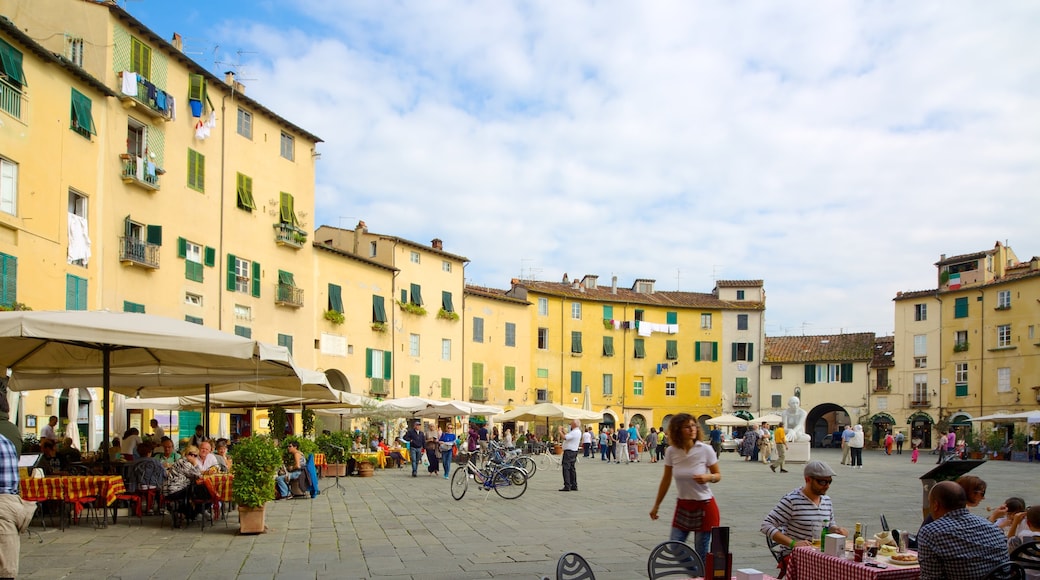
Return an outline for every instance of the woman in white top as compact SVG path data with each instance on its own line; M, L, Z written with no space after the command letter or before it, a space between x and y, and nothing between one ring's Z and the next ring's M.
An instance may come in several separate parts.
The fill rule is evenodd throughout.
M138 429L134 427L125 432L121 444L121 453L125 456L132 456L127 460L138 458L137 447L142 441Z
M680 413L672 418L668 427L668 439L670 443L664 454L664 469L655 503L650 513L651 520L658 520L658 510L674 477L678 493L678 499L669 540L685 542L690 532L695 532L694 547L703 560L709 549L711 528L719 525L719 511L708 483L716 483L722 479L716 454L710 445L700 441L700 427L690 414Z

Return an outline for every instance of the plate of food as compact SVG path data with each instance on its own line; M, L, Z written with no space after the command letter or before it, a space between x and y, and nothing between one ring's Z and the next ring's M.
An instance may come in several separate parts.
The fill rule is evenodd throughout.
M917 555L913 553L898 553L887 557L890 564L900 566L909 566L918 565L919 561Z

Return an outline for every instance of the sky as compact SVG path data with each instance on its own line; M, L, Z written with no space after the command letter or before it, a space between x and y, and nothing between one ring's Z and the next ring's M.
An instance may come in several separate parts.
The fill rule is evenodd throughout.
M126 0L120 4L165 39L179 32L189 56L219 76L234 69L252 97L320 138L313 225L352 228L363 219L371 231L425 243L440 237L446 251L467 257L466 283L505 289L515 277L552 281L592 274L629 288L637 278L655 279L657 290L711 292L716 280L763 280L767 296L765 330L768 336L857 332L893 333L896 292L936 288L939 256L977 252L1007 242L1022 261L1040 253L1040 3L1031 0L975 1L579 1L375 0L371 1L223 0L171 4L166 0Z

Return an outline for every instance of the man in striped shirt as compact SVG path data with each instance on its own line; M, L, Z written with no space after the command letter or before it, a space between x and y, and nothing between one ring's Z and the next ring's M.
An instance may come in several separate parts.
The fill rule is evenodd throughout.
M828 520L830 532L847 536L847 530L836 525L831 499L825 494L833 480L835 473L825 462L813 460L807 463L803 471L805 483L803 487L794 490L782 497L780 501L763 520L760 531L788 553L798 546L811 546L814 534L819 534L822 529L823 521Z

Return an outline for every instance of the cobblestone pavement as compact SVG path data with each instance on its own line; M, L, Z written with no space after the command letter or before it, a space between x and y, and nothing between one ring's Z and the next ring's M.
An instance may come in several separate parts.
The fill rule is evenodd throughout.
M648 516L661 475L661 464L608 464L596 459L582 459L578 465L579 492L560 493L562 478L558 467L539 468L524 496L513 501L477 492L472 484L461 502L451 499L447 481L441 477L411 477L408 469L377 470L373 478L342 478L342 493L325 480L318 498L269 503L266 534L251 536L237 535L237 516L232 514L228 527L177 529L159 528L159 517L146 517L143 526L134 518L100 530L85 524L62 532L50 529L21 542L21 578L200 579L287 579L358 578L400 579L535 578L554 574L556 560L567 551L577 551L590 561L598 578L646 578L646 559L653 545L667 539L674 500L674 484L663 505L661 519L653 523ZM911 464L909 454L888 456L876 451L866 452L862 471L843 467L837 450L813 450L813 458L827 461L838 473L831 491L840 525L851 527L857 520L867 525L871 535L880 529L879 515L884 513L892 527L915 530L920 522L922 493L918 477L934 466L935 456L923 453L920 464ZM781 495L802 484L801 465L791 465L789 474L773 474L766 465L748 463L730 452L721 457L722 482L712 485L721 509L723 524L731 527L734 567L774 571L775 565L758 530L762 518ZM974 510L981 515L1011 495L1022 495L1029 504L1040 501L1040 490L1035 485L1040 463L988 462L972 471L988 482L987 502Z

